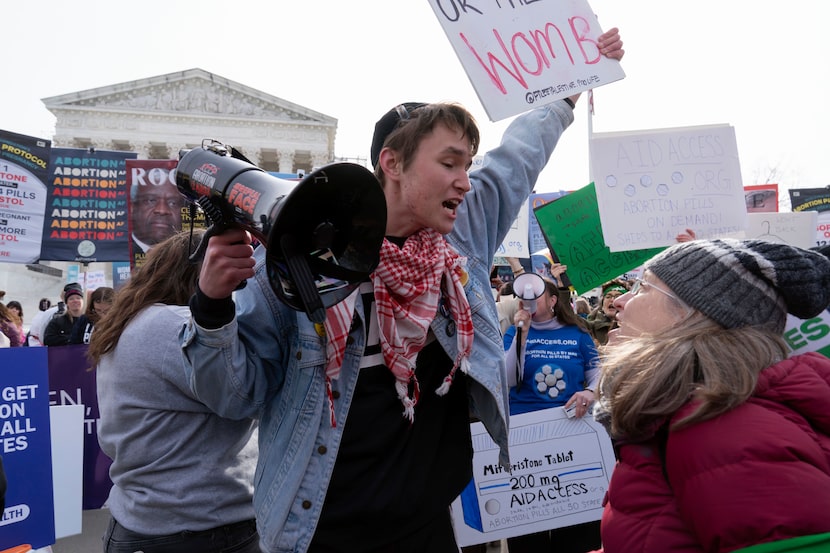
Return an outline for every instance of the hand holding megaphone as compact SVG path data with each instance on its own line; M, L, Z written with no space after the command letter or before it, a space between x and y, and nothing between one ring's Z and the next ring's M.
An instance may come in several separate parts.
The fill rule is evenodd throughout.
M255 261L253 257L252 237L249 232L241 228L230 228L219 234L215 234L207 243L199 279L199 289L208 297L214 299L222 299L230 296L240 283L254 276L254 269Z

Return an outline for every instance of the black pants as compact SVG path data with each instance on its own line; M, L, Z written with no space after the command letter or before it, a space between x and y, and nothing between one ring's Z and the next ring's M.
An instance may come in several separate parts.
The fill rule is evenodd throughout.
M174 534L162 536L149 536L130 531L120 524L112 517L103 538L103 553L134 553L139 550L145 553L180 553L184 552L215 553L261 553L259 546L259 537L254 520L247 520L203 531L184 531Z

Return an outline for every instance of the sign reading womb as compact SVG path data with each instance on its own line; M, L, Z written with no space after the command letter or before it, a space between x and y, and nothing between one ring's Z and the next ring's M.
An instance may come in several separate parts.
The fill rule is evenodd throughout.
M496 121L623 78L625 75L619 63L601 55L596 40L603 32L593 11L585 0L559 0L555 2L501 2L497 0L431 0L431 5L476 91L490 119Z

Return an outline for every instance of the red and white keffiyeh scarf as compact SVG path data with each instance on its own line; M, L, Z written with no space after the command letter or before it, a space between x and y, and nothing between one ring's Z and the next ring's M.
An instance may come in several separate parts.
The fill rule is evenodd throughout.
M460 257L436 230L424 229L407 238L402 249L385 239L381 248L379 265L371 276L374 289L375 305L379 325L381 349L385 363L395 376L397 394L404 407L404 416L412 421L420 390L415 375L415 363L418 352L425 346L430 323L434 319L443 292L456 326L458 351L451 370L435 393L443 395L448 392L458 367L465 373L469 370L469 358L473 341L473 327L470 307L463 289L462 279L466 258ZM331 381L339 376L357 295L356 291L345 300L327 309L325 328L328 339L326 377L328 391L331 402ZM336 423L331 409L332 424Z

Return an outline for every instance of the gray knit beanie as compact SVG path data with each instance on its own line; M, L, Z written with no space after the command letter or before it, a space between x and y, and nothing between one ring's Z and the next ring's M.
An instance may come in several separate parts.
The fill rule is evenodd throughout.
M784 331L787 313L803 319L814 317L830 305L830 260L820 253L783 244L757 240L721 240L697 240L674 245L651 259L645 267L667 284L670 289L688 305L700 311L726 328L750 326L762 326L780 333Z

